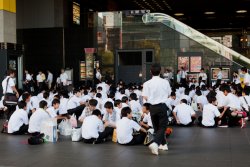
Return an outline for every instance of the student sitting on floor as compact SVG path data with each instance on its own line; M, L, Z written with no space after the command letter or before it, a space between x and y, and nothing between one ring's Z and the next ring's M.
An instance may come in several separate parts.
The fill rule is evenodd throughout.
M199 118L199 121L202 120L201 122L201 126L206 127L216 127L218 124L220 118L222 118L225 112L225 111L221 113L219 111L217 107L216 106L216 98L214 97L208 97L208 100L209 104L204 105L204 107L202 113L202 118Z
M150 109L149 111L150 107L150 104L148 103L144 103L142 107L143 117L143 119L140 123L140 125L144 128L148 130L148 129L153 128L152 122L150 114Z
M62 116L60 113L59 106L60 108L60 100L58 99L54 99L52 102L52 107L50 107L46 110L49 114L51 118L55 118L60 120L64 119L68 119L67 118L66 116Z
M141 144L143 143L146 136L146 133L147 131L134 121L130 119L132 119L132 112L130 108L128 107L126 107L121 110L122 119L117 122L117 139L119 144L126 145L136 145ZM142 133L135 135L133 135L133 130L139 131L143 132Z
M122 104L121 100L115 100L114 103L114 109L117 113L119 116L119 118L121 118L121 114Z
M32 134L32 136L35 136L40 134L41 126L42 122L50 118L51 118L49 113L47 111L46 113L47 107L47 102L45 101L41 101L39 104L39 108L32 114L29 121L29 125L28 132Z
M14 112L11 116L8 123L8 133L15 135L20 135L24 134L28 132L28 122L29 124L28 117L28 113L26 111L27 107L26 102L22 101L21 100L18 104L19 109Z
M138 122L140 121L141 117L141 113L142 107L139 102L138 98L137 100L137 95L135 93L131 93L130 96L130 100L129 104L132 111L133 119L137 121Z
M72 115L75 114L77 118L82 114L83 108L84 110L85 105L84 105L85 103L81 101L81 91L79 89L75 89L73 92L74 95L70 98L67 104L67 110L68 114Z
M176 121L177 125L185 126L189 126L193 125L193 123L196 118L195 116L196 116L194 111L192 107L188 105L187 106L187 101L186 99L182 99L180 102L180 104L176 106L174 110L173 109L173 114Z
M78 120L81 122L83 122L85 118L91 115L92 115L93 110L97 109L97 107L98 101L95 99L90 99L86 105L86 106L83 111L81 115Z
M96 144L104 142L105 140L109 135L104 130L105 127L102 121L102 118L100 110L96 109L94 111L93 109L92 115L85 118L83 123L82 126L82 133L83 141L86 143Z

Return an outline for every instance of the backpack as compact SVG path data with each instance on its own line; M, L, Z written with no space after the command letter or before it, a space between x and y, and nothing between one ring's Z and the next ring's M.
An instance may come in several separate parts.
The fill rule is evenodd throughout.
M45 142L43 138L44 136L43 132L42 134L36 135L38 136L33 136L28 138L28 144L33 145L37 145L41 144Z

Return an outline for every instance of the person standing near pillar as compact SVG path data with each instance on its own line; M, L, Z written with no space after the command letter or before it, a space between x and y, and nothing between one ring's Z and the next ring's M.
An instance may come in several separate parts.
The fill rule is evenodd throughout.
M67 90L68 82L68 76L64 69L61 69L60 80L61 84L60 82L61 86L61 89L66 90Z
M23 83L24 91L26 91L30 93L31 93L32 82L31 84L32 81L32 78L28 71L29 70L25 70L25 78Z
M187 85L187 73L184 68L185 67L181 67L180 73L181 75L181 80L180 80L182 87L185 87L186 89Z
M222 66L221 68L220 66L219 71L216 77L217 79L216 83L216 87L219 87L220 83L221 85L222 75Z
M152 144L149 145L149 148L153 154L158 155L158 149L167 150L168 150L165 137L165 131L167 126L168 120L167 112L168 108L165 103L168 99L168 97L171 93L171 88L169 83L167 80L160 78L161 67L160 64L153 64L151 67L151 73L153 77L148 81L144 83L143 88L142 95L144 99L146 102L151 104L150 108L150 112L153 125L155 134L155 137Z

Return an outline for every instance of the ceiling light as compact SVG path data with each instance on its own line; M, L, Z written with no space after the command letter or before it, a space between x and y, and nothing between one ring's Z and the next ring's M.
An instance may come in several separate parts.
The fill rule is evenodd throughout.
M247 10L239 10L237 11L235 12L237 13L247 13Z
M203 14L210 15L214 14L216 13L211 11L210 12L206 12Z
M176 13L173 15L178 16L183 16L185 14L181 13Z

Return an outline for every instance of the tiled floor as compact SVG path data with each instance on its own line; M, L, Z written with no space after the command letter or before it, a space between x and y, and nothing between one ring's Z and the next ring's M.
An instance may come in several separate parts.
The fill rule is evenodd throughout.
M28 145L26 141L29 136L13 136L4 134L0 134L0 166L29 166L36 167L40 166L44 167L51 166L55 167L60 166L75 166L98 167L152 167L162 166L175 167L243 167L250 167L250 128L241 129L239 128L227 128L207 129L196 127L190 128L174 128L173 134L169 140L169 151L165 152L161 151L159 156L152 155L147 147L143 146L122 146L110 142L98 145L86 144L79 142L71 142L71 138L61 138L56 144L50 143L34 146Z

